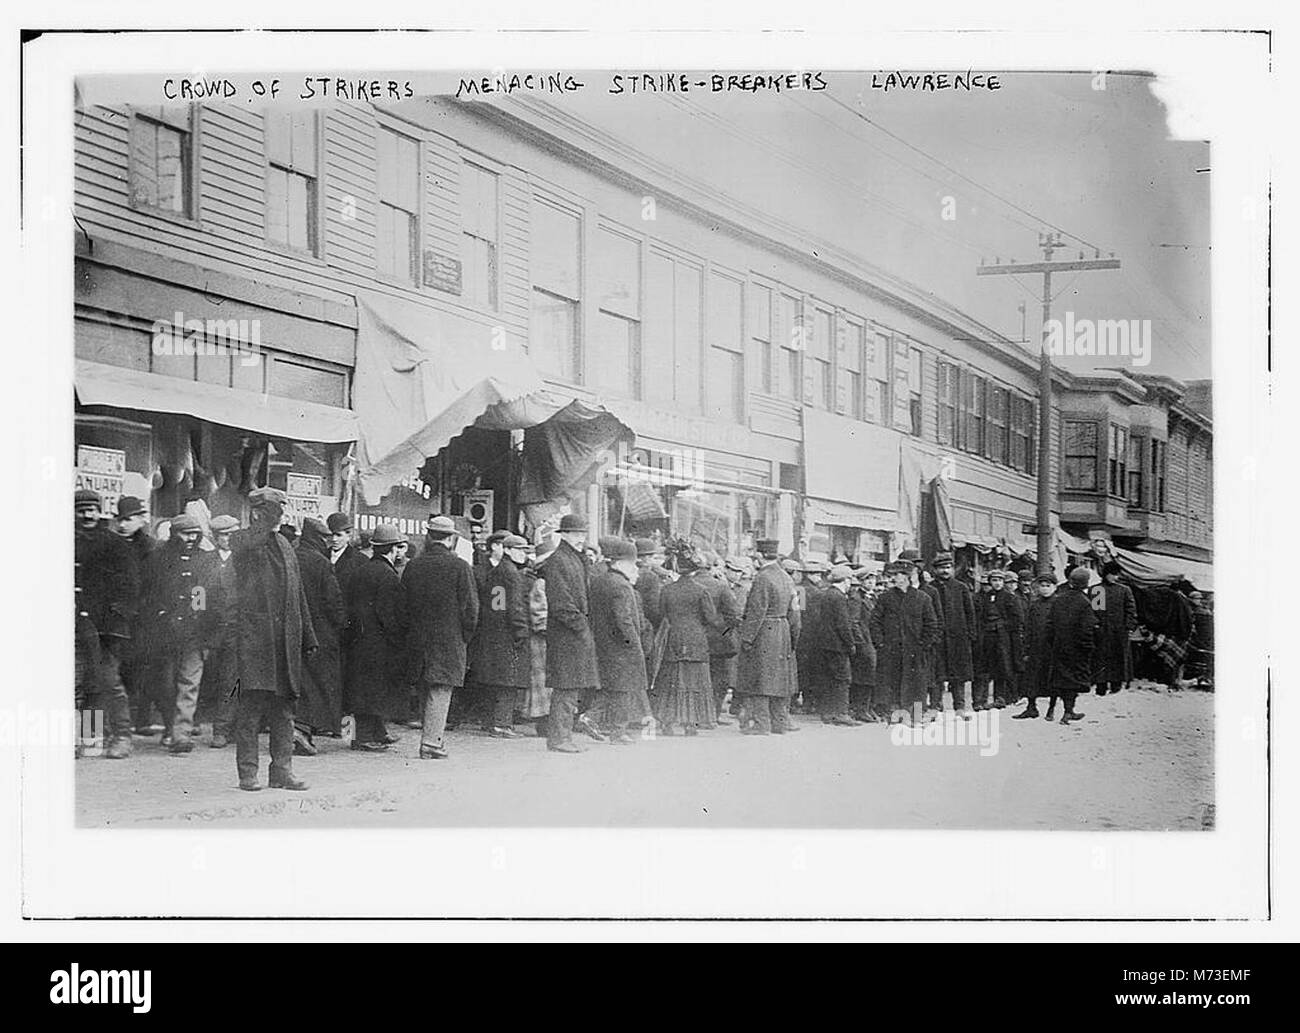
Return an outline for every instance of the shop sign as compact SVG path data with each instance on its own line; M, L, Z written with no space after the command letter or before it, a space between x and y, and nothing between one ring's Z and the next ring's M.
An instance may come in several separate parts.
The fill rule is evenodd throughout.
M114 513L119 499L123 493L123 483L126 472L126 462L125 451L85 445L77 447L75 488L92 490L98 493L103 500L101 509L102 513Z
M323 481L322 476L288 472L286 482L288 501L287 509L289 513L299 525L304 517L323 518L327 513L327 507L332 507L333 499L329 496L322 497Z

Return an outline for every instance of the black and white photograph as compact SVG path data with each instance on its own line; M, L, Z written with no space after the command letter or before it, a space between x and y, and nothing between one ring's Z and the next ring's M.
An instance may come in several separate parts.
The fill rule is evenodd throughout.
M58 275L32 295L50 364L32 388L34 477L48 525L14 524L53 603L27 619L54 656L18 723L49 738L23 770L25 876L44 915L402 915L472 915L928 917L1260 917L1268 887L1268 568L1284 569L1287 537L1261 537L1271 202L1257 120L1225 129L1220 98L1190 70L1209 55L1248 78L1268 75L1268 34L1169 32L1086 40L945 36L773 41L720 33L660 39L364 33L36 34L24 44L23 234L28 276ZM230 857L295 854L281 874L456 838L488 857L443 871L440 891L351 881L294 890L271 912L222 883ZM164 843L195 873L96 905L42 863L56 837L129 869ZM586 902L551 900L542 874L595 863L583 842L641 854ZM971 878L975 899L894 897L909 865L922 884ZM795 896L744 895L763 866ZM496 870L513 874L495 908L476 883ZM1230 874L1193 893L1201 861ZM50 534L67 562L36 564ZM524 846L557 854L535 869Z

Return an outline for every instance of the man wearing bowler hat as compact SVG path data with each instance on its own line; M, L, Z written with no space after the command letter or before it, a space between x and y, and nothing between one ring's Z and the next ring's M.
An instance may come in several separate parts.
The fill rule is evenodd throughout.
M632 542L610 538L601 547L607 569L592 579L590 591L591 625L598 665L600 684L597 707L613 743L623 745L634 742L626 733L632 698L646 696L648 691L641 635L643 621L634 582L637 575L636 548Z
M571 740L579 698L585 696L593 702L599 683L595 646L589 621L589 566L582 552L587 536L587 523L577 514L567 514L561 520L558 530L559 543L550 556L540 563L540 573L545 580L548 610L547 627L547 680L553 691L547 725L548 750L565 753L576 753L581 751ZM606 739L588 718L586 732L600 742Z
M519 696L530 685L530 671L528 587L517 559L528 544L522 537L500 529L488 536L486 561L477 569L479 610L478 626L472 643L470 670L483 707L483 729L494 738L516 738L520 735L513 728L515 711Z
M404 540L395 525L385 523L377 526L371 536L372 555L349 579L345 601L350 642L345 658L344 711L354 714L353 750L375 753L384 751L397 740L388 733L383 719L405 674L407 624L403 585L394 565L398 544Z
M444 738L448 710L455 690L464 686L468 645L477 630L480 612L479 596L472 567L452 551L456 534L454 522L445 515L429 520L426 546L422 554L410 563L402 582L408 631L408 677L422 697L423 712L420 759L444 759L448 756ZM503 613L509 613L509 604L502 595ZM513 711L513 693L509 704Z
M797 690L797 675L794 670L795 644L800 636L801 614L795 599L795 585L781 567L777 540L764 539L757 541L755 563L758 569L748 596L740 628L737 685L743 700L742 734L751 735L783 734L800 731L789 715L789 700Z
M258 735L263 722L269 725L271 761L268 785L273 788L301 790L308 786L293 775L293 707L302 690L304 658L318 648L295 553L287 541L276 531L288 499L281 490L262 486L249 492L250 528L232 536L238 601L237 634L239 659L235 724L236 758L240 789L252 791L263 788L258 781L259 754Z

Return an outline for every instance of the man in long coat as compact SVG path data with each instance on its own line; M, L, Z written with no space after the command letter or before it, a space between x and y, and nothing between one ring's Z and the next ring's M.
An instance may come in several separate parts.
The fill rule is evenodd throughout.
M106 758L119 760L131 754L131 707L119 672L128 647L137 604L139 578L136 560L127 541L100 523L101 496L87 488L75 492L74 557L76 704L79 709L104 712L106 723Z
M380 524L371 535L373 553L348 580L344 591L347 614L348 643L345 653L344 708L354 716L354 736L351 749L367 752L382 752L396 740L388 734L384 719L398 687L403 684L405 671L406 615L401 580L394 566L397 545L404 539L393 524Z
M855 636L850 622L847 593L852 582L852 570L848 565L840 564L832 568L828 575L829 586L823 589L818 603L819 621L814 631L811 655L821 693L820 713L823 723L846 726L856 726L860 723L849 714L849 689L852 678L851 661L856 649Z
M789 715L789 701L796 689L794 645L801 632L801 614L795 600L794 583L781 567L777 540L764 539L756 543L758 569L747 599L740 631L740 649L737 681L745 700L746 716L753 723L741 730L748 735L782 734L800 730Z
M1130 635L1137 627L1137 612L1134 596L1130 588L1119 581L1121 570L1119 564L1111 560L1102 567L1103 582L1092 590L1091 599L1100 624L1096 673L1094 679L1098 696L1119 692L1133 677L1131 656Z
M567 514L562 519L558 531L559 543L545 559L539 554L539 567L545 582L548 608L547 629L547 679L553 691L547 728L548 749L556 752L576 753L581 751L571 740L579 697L585 692L593 695L599 685L599 675L589 616L589 566L582 553L587 535L586 522L575 514Z
M710 554L707 559L713 561L711 569L701 571L697 577L713 603L715 610L725 626L720 629L711 627L707 629L710 663L710 678L715 704L715 719L718 724L731 724L722 714L727 693L734 689L736 665L734 661L738 651L737 629L741 621L741 612L730 584L721 570L716 555Z
M1049 619L1056 589L1055 579L1051 575L1043 574L1033 578L1034 597L1025 608L1026 618L1023 639L1023 661L1020 684L1028 702L1024 712L1013 715L1013 719L1029 719L1038 717L1037 698L1046 694L1050 700L1046 719L1051 720L1054 714L1056 698L1051 686L1051 668L1047 636Z
M463 687L467 663L468 644L476 632L479 618L479 599L472 567L452 551L456 532L452 518L440 515L428 522L427 545L421 555L410 563L402 580L408 629L409 678L423 696L423 714L420 759L445 759L447 755L444 739L447 716L454 690Z
M1057 591L1048 617L1045 642L1051 667L1050 680L1053 694L1062 700L1064 711L1059 723L1068 724L1081 719L1085 716L1075 711L1075 699L1079 693L1088 691L1092 677L1098 627L1097 617L1086 593L1091 574L1085 567L1076 567L1069 575L1067 586Z
M987 694L989 682L993 682L993 708L1003 708L1011 701L1015 675L1021 661L1020 645L1021 635L1021 608L1013 593L1005 588L1006 572L996 569L989 572L989 587L981 590L976 599L976 617L979 633L975 682L973 688L975 710L988 709Z
M940 625L941 634L934 652L934 677L938 690L938 699L931 702L943 710L943 693L945 685L952 694L954 710L965 711L970 709L970 682L973 676L973 652L976 640L976 616L972 594L968 587L956 578L953 555L947 551L936 554L933 563L935 578L931 597Z
M602 713L612 743L623 745L634 742L626 733L631 698L648 692L643 644L641 640L643 617L634 584L637 574L635 546L629 542L608 542L604 550L607 570L593 579L589 592L590 619L599 672L598 710Z
M340 637L346 618L341 591L329 558L329 532L326 524L315 518L304 518L297 548L297 553L306 597L319 647L306 664L303 695L295 711L295 752L304 755L315 755L313 733L339 733L342 701L342 678Z
M797 678L801 707L804 713L818 713L826 687L816 644L821 640L821 605L825 594L831 590L823 582L825 571L820 561L808 560L803 565L802 580L799 585L802 631L796 646Z
M293 708L303 689L303 658L318 648L295 552L277 531L287 500L286 494L274 488L257 488L249 493L250 528L232 536L238 603L238 676L235 722L236 760L241 790L262 789L257 777L259 762L258 734L263 721L269 725L271 761L268 784L273 788L300 790L307 786L292 773Z
M872 692L876 676L877 655L869 630L870 615L874 606L874 596L869 593L863 579L865 573L860 571L856 582L849 592L847 597L850 626L854 637L855 647L850 666L850 714L859 721L873 723L881 719L873 710Z
M518 738L518 733L513 728L516 705L520 693L530 686L530 670L528 585L519 567L527 544L522 537L503 531L494 533L488 538L489 556L478 572L479 612L477 628L471 650L471 668L474 682L483 697L485 730L494 738Z
M925 705L930 667L928 658L939 638L940 630L929 595L912 585L912 564L907 561L895 561L885 569L894 584L877 599L870 621L871 633L877 649L877 684L882 696L876 712L889 712L891 721L918 722Z

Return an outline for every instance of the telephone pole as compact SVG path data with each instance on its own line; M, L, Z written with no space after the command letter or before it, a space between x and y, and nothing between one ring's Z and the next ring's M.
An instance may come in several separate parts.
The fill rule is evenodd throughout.
M1043 277L1039 376L1036 533L1037 547L1037 573L1051 573L1051 538L1050 517L1052 505L1052 488L1050 470L1052 412L1052 360L1047 345L1048 324L1051 318L1051 282L1053 272L1057 273L1120 268L1120 261L1112 256L1103 260L1096 251L1093 259L1084 259L1081 251L1078 260L1054 261L1052 252L1067 246L1062 242L1060 232L1039 233L1039 243L1044 255L1043 262L981 265L976 269L976 275L1015 275L1025 273L1041 273Z

